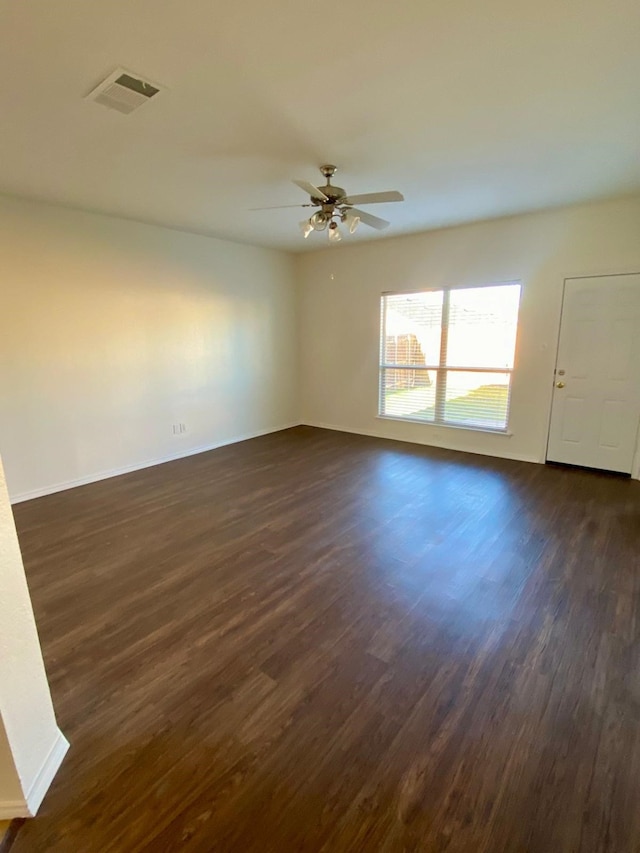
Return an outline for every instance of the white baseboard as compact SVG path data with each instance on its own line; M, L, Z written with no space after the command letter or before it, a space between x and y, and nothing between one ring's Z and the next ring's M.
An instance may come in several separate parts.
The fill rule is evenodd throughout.
M55 740L43 762L41 767L23 799L0 801L0 820L11 820L17 818L26 818L35 816L69 748L69 743L58 729Z
M106 479L198 454L243 441L291 428L300 425L299 421L250 433L190 449L179 451L173 454L137 462L130 465L101 471L79 478L68 480L20 493L11 496L11 503L15 504Z
M22 818L29 817L30 815L27 803L25 799L21 799L19 800L10 800L0 801L0 820L9 821L15 818Z
M56 739L43 763L41 768L26 794L29 816L35 816L64 758L69 748L69 743L59 729Z
M309 420L304 420L303 425L319 428L393 441L398 441L406 443L450 450L463 453L471 453L486 456L539 464L543 461L531 455L508 452L496 452L478 449L464 449L441 442L417 442L413 440L389 436L377 431L351 428L322 422L313 422Z

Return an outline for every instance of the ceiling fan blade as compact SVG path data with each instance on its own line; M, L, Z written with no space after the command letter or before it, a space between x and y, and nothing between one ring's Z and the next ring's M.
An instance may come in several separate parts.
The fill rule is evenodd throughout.
M390 222L361 210L352 207L349 212L360 218L360 221L369 226L379 230L385 230L390 224Z
M404 201L404 197L399 191L385 191L387 192L372 193L349 196L345 199L343 201L348 204L363 204L380 203Z
M271 206L265 207L253 208L247 209L250 211L257 211L268 210L289 208L308 207L315 207L316 205L309 203L304 204L287 205Z
M318 198L322 200L328 200L328 197L318 188L312 184L305 181L293 180L293 182L310 196L313 198Z

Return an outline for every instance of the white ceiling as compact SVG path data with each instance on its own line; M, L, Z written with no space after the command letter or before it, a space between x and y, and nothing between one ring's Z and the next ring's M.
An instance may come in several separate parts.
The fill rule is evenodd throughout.
M392 220L391 235L640 190L640 4L635 0L542 0L526 3L509 0L315 0L108 0L0 0L0 116L0 190L242 241L297 251L325 246L326 236L315 233L305 242L296 227L304 210L251 212L248 208L306 201L290 178L322 182L316 167L325 161L340 165L337 183L352 193L399 189L406 203L370 206L368 211ZM128 117L82 98L118 65L165 85L169 91ZM378 236L363 225L351 240Z

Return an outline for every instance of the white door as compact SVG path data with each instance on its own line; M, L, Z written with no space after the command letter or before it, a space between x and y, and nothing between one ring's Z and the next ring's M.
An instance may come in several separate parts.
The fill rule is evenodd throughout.
M640 275L618 275L566 280L547 455L547 460L627 473L631 473L640 419Z

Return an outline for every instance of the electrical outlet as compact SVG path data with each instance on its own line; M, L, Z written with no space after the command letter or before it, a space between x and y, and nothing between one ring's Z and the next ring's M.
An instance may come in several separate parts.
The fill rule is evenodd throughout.
M178 435L186 433L187 429L186 424L182 423L172 424L172 431L173 435Z

